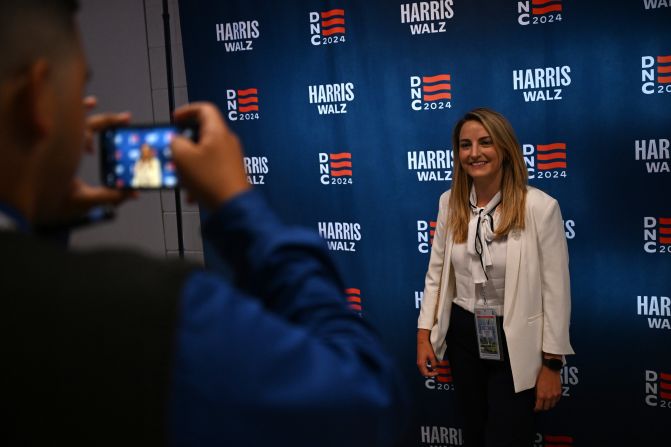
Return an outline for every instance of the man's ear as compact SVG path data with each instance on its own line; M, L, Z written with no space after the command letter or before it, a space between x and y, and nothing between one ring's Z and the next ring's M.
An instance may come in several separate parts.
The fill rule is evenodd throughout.
M55 124L55 93L52 81L53 70L50 63L45 59L39 59L30 64L20 76L22 78L17 92L15 106L17 126L23 140L31 146L50 134Z

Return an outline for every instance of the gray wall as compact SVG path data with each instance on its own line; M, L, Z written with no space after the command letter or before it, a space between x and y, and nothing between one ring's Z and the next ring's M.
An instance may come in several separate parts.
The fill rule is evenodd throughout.
M99 98L98 111L131 111L135 123L165 122L169 120L168 94L161 0L81 0L80 25L85 48L93 75L87 91ZM75 248L89 248L105 246L132 248L155 256L177 256L177 236L174 191L142 192L139 199L126 202L117 211L117 218L113 221L77 231L73 234L71 245ZM188 102L177 2L173 0L170 4L172 50L176 106ZM185 251L187 258L199 262L203 260L198 208L182 200ZM89 182L99 184L98 156L86 156L82 163L80 175Z

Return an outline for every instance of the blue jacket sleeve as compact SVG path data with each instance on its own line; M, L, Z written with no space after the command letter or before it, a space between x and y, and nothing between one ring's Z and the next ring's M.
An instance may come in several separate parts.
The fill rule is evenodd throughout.
M237 281L235 288L213 273L199 272L192 275L184 286L182 310L178 330L170 413L170 435L173 445L215 445L368 446L392 446L403 428L406 414L405 393L390 357L384 352L373 330L346 306L341 282L322 241L312 232L284 227L256 192L248 192L237 197L209 217L204 227L204 235L233 267Z

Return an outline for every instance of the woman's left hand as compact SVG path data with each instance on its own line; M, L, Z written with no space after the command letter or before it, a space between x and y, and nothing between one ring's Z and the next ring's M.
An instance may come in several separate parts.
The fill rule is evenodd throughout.
M536 382L536 401L534 411L545 411L554 407L558 402L561 396L561 390L562 392L560 374L558 371L554 371L544 366L542 366Z

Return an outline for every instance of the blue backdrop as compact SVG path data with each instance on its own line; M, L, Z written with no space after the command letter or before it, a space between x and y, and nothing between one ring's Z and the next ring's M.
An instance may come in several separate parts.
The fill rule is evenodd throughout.
M207 100L217 103L245 145L248 175L286 221L311 227L326 239L347 282L349 300L380 332L406 378L415 400L416 411L405 446L461 446L461 422L455 408L449 366L437 380L424 380L415 368L415 328L440 194L451 186L451 128L463 113L477 106L490 106L507 116L518 133L533 185L556 197L561 205L569 244L573 305L571 335L576 352L562 372L564 397L556 409L539 417L537 445L669 445L663 430L671 419L671 182L669 144L671 137L671 9L666 0L592 1L531 0L525 1L446 0L409 3L389 0L339 1L182 0L180 14L190 101ZM207 262L217 262L206 249Z

